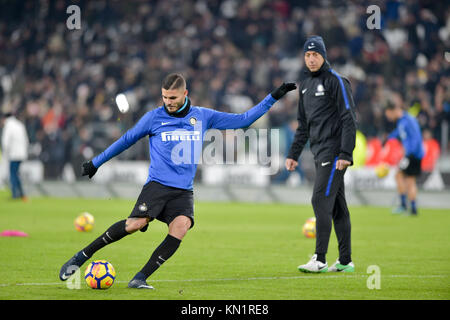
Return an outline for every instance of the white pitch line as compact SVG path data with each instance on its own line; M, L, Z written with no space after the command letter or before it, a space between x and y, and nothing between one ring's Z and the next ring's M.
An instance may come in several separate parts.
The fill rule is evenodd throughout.
M200 279L159 279L149 281L151 282L205 282L228 281L244 281L267 280L282 280L305 279L333 279L345 277L346 278L365 278L369 276L364 274L362 275L351 275L347 274L331 275L327 275L322 277L319 275L311 275L283 277L262 277L240 278L222 278ZM381 278L419 278L423 279L432 278L450 278L450 275L382 275ZM17 286L56 286L63 285L65 282L50 282L46 283L22 283L0 284L0 287ZM115 281L118 283L128 283L128 281Z

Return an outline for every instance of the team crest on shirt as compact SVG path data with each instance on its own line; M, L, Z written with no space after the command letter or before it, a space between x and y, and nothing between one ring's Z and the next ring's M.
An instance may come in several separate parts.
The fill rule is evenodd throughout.
M147 203L141 203L143 204L139 205L138 209L142 212L144 212L148 210L148 208L146 204Z
M190 124L194 126L197 122L197 119L195 117L191 117L189 120Z
M322 84L319 84L317 87L315 94L315 96L323 96L325 92L324 87Z

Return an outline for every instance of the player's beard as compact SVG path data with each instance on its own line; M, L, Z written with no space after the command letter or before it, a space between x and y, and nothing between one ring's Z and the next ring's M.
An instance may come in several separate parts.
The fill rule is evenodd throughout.
M165 105L167 111L172 114L172 113L176 113L183 105L184 103L184 99L182 102L174 104L170 106Z

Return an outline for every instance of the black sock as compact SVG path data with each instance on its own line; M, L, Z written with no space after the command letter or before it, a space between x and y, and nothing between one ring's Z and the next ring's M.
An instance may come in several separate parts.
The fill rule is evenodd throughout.
M326 263L325 254L322 254L316 253L317 255L317 259L315 260L322 262L322 263Z
M152 274L167 260L173 255L178 248L181 242L182 241L168 234L161 244L156 248L151 257L147 263L142 269L140 273L144 275L145 279L146 279Z
M126 225L126 220L121 220L108 228L103 234L82 250L86 257L90 257L97 251L107 245L114 242L119 240L129 234L125 229Z
M405 194L400 194L401 207L405 208L406 210L407 206L407 195Z

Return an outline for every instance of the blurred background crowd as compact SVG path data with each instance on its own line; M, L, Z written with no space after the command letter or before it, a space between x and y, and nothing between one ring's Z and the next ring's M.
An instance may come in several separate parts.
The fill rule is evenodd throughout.
M163 77L174 70L185 75L193 104L230 112L243 112L265 97L273 88L285 81L296 81L303 66L303 44L307 36L317 33L324 38L327 48L328 59L332 66L351 81L360 130L366 137L382 137L393 128L384 117L382 110L387 93L391 90L403 93L407 107L417 114L422 130L439 142L443 154L450 150L448 142L450 111L450 8L446 1L420 0L361 1L301 0L204 0L96 1L34 0L16 1L0 0L0 104L3 112L13 111L25 123L30 141L30 158L43 160L46 179L59 179L65 164L70 163L79 169L82 162L99 153L128 129L146 112L161 105L160 88ZM295 129L298 95L292 94L277 104L257 126L281 128L288 136ZM70 31L65 23L68 18L67 7L74 4L81 8L81 29ZM381 8L381 30L369 30L366 24L368 16L367 7L374 4ZM126 151L119 158L148 160L148 149L146 141ZM121 114L115 104L115 96L125 92L131 107L130 113Z

